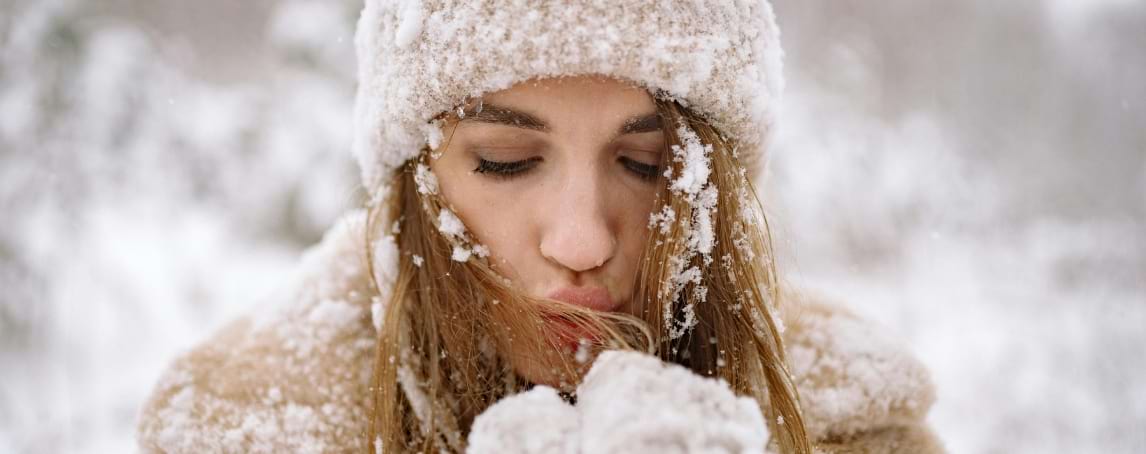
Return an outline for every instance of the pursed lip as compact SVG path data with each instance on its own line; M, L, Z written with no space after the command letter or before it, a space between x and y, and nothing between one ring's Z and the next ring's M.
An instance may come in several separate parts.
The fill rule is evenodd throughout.
M602 287L566 287L551 292L546 296L550 299L561 301L570 304L598 311L609 312L616 310L618 306L613 300L606 289Z

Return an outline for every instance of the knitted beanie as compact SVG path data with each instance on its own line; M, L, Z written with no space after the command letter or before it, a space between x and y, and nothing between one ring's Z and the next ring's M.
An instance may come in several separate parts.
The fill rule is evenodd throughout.
M391 171L417 155L428 144L436 145L442 134L430 120L472 98L531 79L584 75L604 75L644 87L657 96L678 101L700 115L738 144L743 159L759 161L767 144L782 89L782 52L771 4L766 0L367 0L358 23L356 39L359 84L356 99L353 149L361 167L363 182L375 202L380 188Z

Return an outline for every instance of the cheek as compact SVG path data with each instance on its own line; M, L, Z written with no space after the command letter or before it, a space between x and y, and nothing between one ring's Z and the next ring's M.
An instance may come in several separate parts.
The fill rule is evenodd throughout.
M626 281L631 282L639 264L640 256L644 249L651 233L648 227L649 220L654 204L654 191L629 192L627 197L617 202L619 207L618 212L622 213L619 223L618 241L624 263L624 268L629 275Z
M518 194L508 193L504 186L482 181L467 170L453 169L443 164L440 170L436 170L442 195L452 210L462 219L471 235L482 244L490 248L492 256L491 264L500 272L513 280L518 274L513 270L524 267L519 263L529 250L530 234L527 223L522 221L532 215L529 206L535 206L536 202L526 200Z

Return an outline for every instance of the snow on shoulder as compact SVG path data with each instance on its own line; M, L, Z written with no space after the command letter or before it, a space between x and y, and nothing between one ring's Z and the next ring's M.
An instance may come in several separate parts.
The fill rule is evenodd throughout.
M602 353L577 390L578 401L576 405L567 404L551 387L539 386L527 392L501 400L476 418L469 439L469 453L551 453L705 452L762 453L770 435L759 407L753 399L736 396L725 382L699 376L681 366L665 363L654 357L639 353L614 351Z

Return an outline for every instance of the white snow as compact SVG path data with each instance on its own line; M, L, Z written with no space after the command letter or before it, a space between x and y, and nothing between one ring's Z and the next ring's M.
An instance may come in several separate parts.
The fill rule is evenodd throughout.
M438 229L453 244L451 258L453 261L462 262L468 261L471 257L476 256L480 258L484 258L489 256L490 252L488 247L484 245L475 243L469 239L464 223L448 208L442 208L439 213L438 218Z
M710 172L710 156L712 152L712 144L703 144L694 131L686 125L679 125L677 133L684 145L673 145L672 152L674 161L683 162L683 166L679 175L675 176L670 185L670 190L696 196L708 184Z
M650 216L648 227L651 229L656 229L662 234L667 234L676 220L676 214L671 206L665 205L660 212L654 213Z
M452 248L451 260L459 262L467 262L472 255L472 251L464 246L456 245Z
M423 390L416 376L407 365L403 365L398 368L397 375L398 381L418 420L422 422L421 427L423 436L428 434L428 425L427 421L431 414L431 404L430 399Z
M840 23L836 2L812 0L781 7L795 83L765 185L759 184L774 229L782 277L794 285L811 283L912 341L908 347L928 363L942 394L930 418L952 452L1143 452L1138 422L1146 419L1142 360L1144 220L1146 177L1134 121L1142 117L1141 60L1130 31L1141 25L1141 1L1103 0L1006 3L976 0L935 8L935 2L868 4ZM0 317L5 349L0 349L0 452L133 452L135 413L169 360L284 285L304 246L314 243L339 214L354 205L355 163L346 156L355 67L347 37L361 5L309 0L285 0L265 9L218 4L218 13L239 15L204 28L198 15L186 15L188 40L154 40L159 26L146 11L162 11L162 4L124 16L114 2L17 2L5 11L0 57L0 148L16 152L0 154L0 202L10 214L0 226ZM247 429L218 434L221 450L276 427L265 415L252 415ZM1001 46L984 46L967 35L989 40L1015 28L1029 31ZM973 417L986 406L1009 427L1004 432ZM1019 110L1031 92L1038 93L1043 114ZM933 43L954 43L949 58L935 60ZM228 43L225 49L200 48L208 34ZM903 27L905 14L920 24L948 23L950 27ZM265 41L249 23L263 23L270 17ZM457 29L442 39L464 36L471 30Z
M384 305L379 299L371 303L371 320L376 332L381 332L384 319Z
M670 337L675 339L687 333L697 322L693 305L706 301L707 290L701 283L702 272L697 268L688 264L695 258L700 258L706 267L713 261L711 253L715 245L713 218L717 208L718 197L717 188L710 182L712 145L703 143L694 131L686 125L678 125L677 133L681 140L682 145L673 145L671 149L673 161L681 165L680 172L673 174L671 167L665 173L670 179L669 188L675 196L683 198L690 206L692 215L684 231L687 243L684 256L671 258L673 279L663 283L659 293L670 301L676 301L686 285L693 285L693 290L682 309L682 320L676 320L671 305L666 305L663 315L669 328ZM649 228L659 226L661 233L667 233L677 214L667 206L661 212L650 215Z
M401 3L400 22L394 37L394 43L399 48L407 48L422 34L426 11L425 13L421 0L403 0Z
M445 138L442 130L443 122L440 120L433 120L428 122L422 127L426 142L428 146L431 150L437 151L442 144L442 140Z
M451 238L463 238L465 234L465 227L461 220L448 208L444 208L439 212L438 221L438 228L441 233Z
M429 167L424 164L420 163L415 166L415 172L414 177L418 192L424 195L433 195L438 193L438 182L436 176Z
M667 89L663 96L686 101L720 127L740 139L745 148L758 152L770 136L782 86L782 62L777 29L769 2L654 2L638 8L620 8L603 1L573 3L483 2L367 1L357 38L359 81L353 147L368 187L376 187L390 170L411 158L441 137L424 127L432 118L455 107L460 118L466 115L459 102L536 77L607 73L643 86Z
M577 405L569 405L551 388L542 386L502 400L477 417L469 438L469 454L513 452L523 454L555 452L559 453L704 452L763 453L769 434L759 407L753 399L735 396L725 382L701 377L682 367L663 363L657 358L634 352L605 352L599 356L577 391Z

